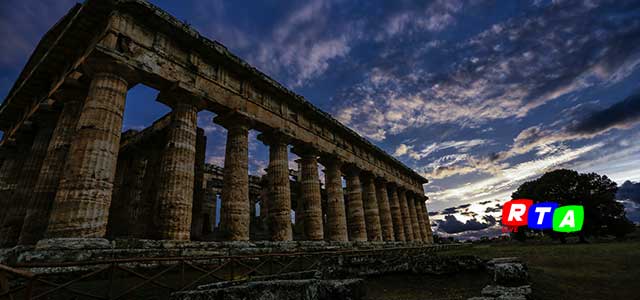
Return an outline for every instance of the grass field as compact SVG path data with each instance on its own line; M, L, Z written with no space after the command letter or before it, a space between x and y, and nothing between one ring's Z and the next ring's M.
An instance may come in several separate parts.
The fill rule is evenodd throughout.
M553 242L529 242L523 243L513 242L497 244L484 244L474 245L468 248L446 252L446 255L475 255L486 258L517 256L524 260L528 266L531 278L534 299L540 300L553 299L569 300L576 299L584 300L599 299L640 299L640 240L635 236L632 240L621 242L617 241L597 242L586 244L560 244ZM369 279L368 299L465 299L471 296L480 296L480 289L488 282L487 277L480 274L470 274L447 277L396 275ZM470 295L470 291L477 291Z

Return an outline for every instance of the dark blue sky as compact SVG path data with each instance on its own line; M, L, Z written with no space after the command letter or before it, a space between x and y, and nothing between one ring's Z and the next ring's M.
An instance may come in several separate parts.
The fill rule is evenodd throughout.
M636 96L640 89L640 2L636 1L390 1L309 1L151 1L191 25L202 34L226 45L229 49L357 131L431 180L425 187L433 211L468 203L481 216L493 202L504 202L521 182L534 178L553 168L564 167L607 175L620 184L626 180L640 181L640 97ZM0 96L4 98L35 45L44 32L73 5L74 1L9 1L0 3L0 34L4 41L0 45ZM169 110L154 101L156 91L139 85L130 91L125 114L125 128L143 128ZM211 123L212 114L204 112L199 114L199 125L208 131L208 161L220 164L223 160L225 130ZM258 173L266 166L266 148L256 140L254 131L251 137L251 172ZM458 220L469 221L473 216L457 214Z

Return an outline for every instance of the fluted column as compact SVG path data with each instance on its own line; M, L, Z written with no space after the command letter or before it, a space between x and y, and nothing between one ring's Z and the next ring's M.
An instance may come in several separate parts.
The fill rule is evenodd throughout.
M144 196L143 192L144 188L144 179L146 174L149 161L144 157L137 157L132 160L131 165L130 172L128 175L128 186L124 199L128 199L125 211L127 230L127 236L142 238L144 238L145 234L138 226L139 223L144 222L145 210Z
M245 241L250 239L250 216L248 162L248 139L249 121L243 116L234 113L226 116L216 118L216 122L226 127L228 131L227 137L224 168L223 185L221 200L220 223L220 230L224 239L232 241Z
M405 241L405 235L402 214L398 197L398 193L394 184L389 184L388 190L390 197L389 201L390 203L390 210L393 227L394 236L396 241Z
M394 230L392 220L388 195L386 184L386 180L382 178L378 178L375 183L376 185L376 197L378 202L378 206L380 215L380 220L382 232L382 237L384 241L395 241Z
M10 211L8 208L11 202L11 196L14 192L18 181L18 175L27 156L26 155L30 145L22 144L18 145L12 146L5 146L5 159L0 170L0 205L4 208L0 210L0 227L4 222Z
M416 197L415 201L416 209L416 213L419 225L421 236L423 242L427 242L428 238L427 237L427 233L425 224L424 215L422 208L421 202L423 202L421 198L420 197Z
M291 195L289 178L288 159L287 138L278 134L262 134L260 138L263 142L269 146L269 163L267 172L268 182L268 225L272 241L290 241L294 238L292 237L291 218Z
M189 240L191 228L195 170L196 138L197 107L190 102L181 102L176 98L171 117L171 123L168 129L166 144L161 156L160 181L158 196L159 209L158 214L159 223L158 234L159 239L176 240Z
M348 241L347 226L341 174L341 162L336 158L329 158L322 162L325 167L325 181L327 197L327 233L329 241Z
M355 167L349 166L346 171L347 208L348 228L348 234L351 241L367 241L367 232L365 222L364 210L362 196L362 187L360 181L359 171Z
M203 128L196 128L196 146L194 167L195 169L192 212L191 233L191 239L200 239L204 232L204 215L203 210L205 193L204 188L204 167L206 156L206 137Z
M405 236L405 241L413 241L414 239L412 220L410 214L406 196L406 191L401 188L397 188L398 197L401 211L404 230Z
M427 208L426 209L426 204L424 200L422 200L421 202L420 200L421 208L423 213L424 221L426 236L426 241L431 244L433 244L433 237L430 220Z
M300 162L300 187L301 185L299 201L302 201L302 205L304 218L304 231L306 239L311 240L323 240L324 236L323 230L322 213L321 193L318 172L317 156L313 151L305 150L300 153L301 157Z
M108 216L117 161L128 82L116 73L112 71L102 71L93 75L86 100L79 119L76 132L70 147L64 170L55 199L46 235L52 238L75 237L103 237L106 232Z
M269 217L269 212L268 208L269 202L268 197L269 199L269 188L267 182L266 177L263 177L261 181L260 202L260 221L261 229L267 232L269 228L268 224L269 220L268 215Z
M54 129L55 120L48 119L42 121L36 133L26 160L20 171L15 191L12 195L7 209L8 213L4 220L0 229L0 247L6 247L15 245L18 241L25 217L29 202L33 196L33 188L38 178L44 157L45 157L51 136Z
M368 241L381 241L382 237L380 217L378 206L378 201L376 195L376 190L373 176L368 173L361 173L361 177L363 193L363 202L365 213L365 218L367 235Z
M418 221L415 203L415 200L413 196L410 192L406 192L406 197L408 205L410 218L412 227L413 239L415 241L422 241L421 231L420 229L420 225Z

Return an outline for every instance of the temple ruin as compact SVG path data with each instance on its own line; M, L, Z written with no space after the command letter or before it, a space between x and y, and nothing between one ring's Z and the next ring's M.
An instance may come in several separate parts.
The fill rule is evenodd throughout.
M159 240L246 241L251 240L289 241L390 241L433 243L423 186L426 179L327 114L237 57L219 43L208 39L160 9L142 0L89 0L75 6L47 32L37 46L0 108L0 128L4 133L0 148L0 246L34 245L42 239L77 238L133 238ZM127 91L139 83L159 90L158 101L172 108L171 112L143 130L122 132ZM198 111L215 112L214 122L227 130L224 166L205 165L206 136L196 123ZM258 139L269 147L269 161L265 176L251 176L248 172L248 130L260 131ZM300 156L298 172L288 169L288 150ZM319 182L318 165L324 166L325 183ZM297 218L293 226L292 210Z

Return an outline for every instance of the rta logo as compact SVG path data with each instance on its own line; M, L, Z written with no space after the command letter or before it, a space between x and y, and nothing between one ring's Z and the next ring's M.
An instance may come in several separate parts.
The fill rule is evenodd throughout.
M552 229L557 232L575 232L581 230L584 222L584 208L580 205L559 206L556 202L545 202L533 204L533 200L527 199L516 199L509 201L503 205L502 212L502 224L504 225L503 232L517 232L517 227L522 226L527 226L532 229Z

